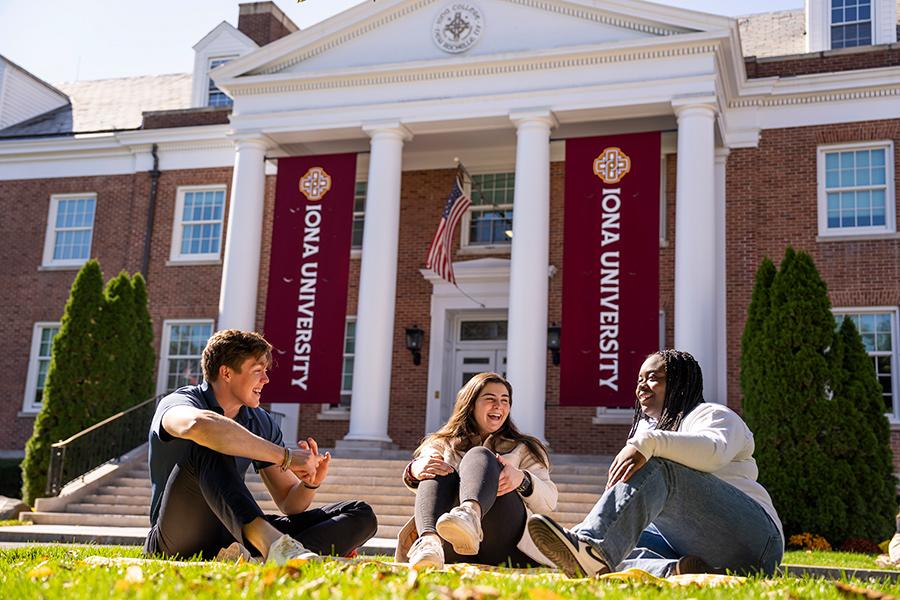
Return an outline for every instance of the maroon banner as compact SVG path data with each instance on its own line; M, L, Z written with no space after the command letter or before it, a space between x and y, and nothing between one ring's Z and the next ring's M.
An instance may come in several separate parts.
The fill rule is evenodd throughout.
M566 163L561 346L560 353L560 405L575 406L632 407L639 366L647 355L659 348L659 233L661 148L659 132L570 139L566 143Z
M274 346L274 363L265 393L265 401L272 403L338 403L340 398L356 168L356 153L278 159L278 168L265 325L265 336Z

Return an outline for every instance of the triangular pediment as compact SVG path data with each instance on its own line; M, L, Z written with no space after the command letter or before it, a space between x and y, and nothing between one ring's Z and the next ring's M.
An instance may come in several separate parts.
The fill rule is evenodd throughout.
M224 78L337 72L411 63L419 64L450 59L475 59L580 46L627 44L659 38L728 28L731 22L726 18L635 0L464 0L379 0L364 3L258 50L222 69ZM454 43L456 33L467 28L461 35L465 37L478 27L476 38L461 51Z

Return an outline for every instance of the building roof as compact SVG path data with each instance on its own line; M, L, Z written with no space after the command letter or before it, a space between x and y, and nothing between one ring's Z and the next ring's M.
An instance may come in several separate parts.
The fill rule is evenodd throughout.
M756 14L738 17L738 21L742 45L742 52L745 57L754 56L760 57L781 56L805 53L806 49L805 13L804 9L798 9Z
M113 130L133 129L141 126L143 112L190 108L191 102L192 74L170 74L164 75L134 77L64 83L55 86L70 97L71 104L10 127L0 131L0 137L35 135L48 135Z

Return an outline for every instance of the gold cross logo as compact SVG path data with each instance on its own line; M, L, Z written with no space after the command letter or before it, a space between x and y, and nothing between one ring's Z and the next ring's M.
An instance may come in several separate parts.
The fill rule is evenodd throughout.
M319 201L329 192L332 186L332 178L322 167L311 167L299 181L299 191L304 194L309 201Z
M593 172L606 184L614 184L619 182L631 169L631 160L619 147L611 147L603 150L601 154L594 160L593 167Z

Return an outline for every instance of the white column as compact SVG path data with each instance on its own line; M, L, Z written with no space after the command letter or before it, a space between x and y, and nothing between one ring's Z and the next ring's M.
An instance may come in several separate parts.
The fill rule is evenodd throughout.
M262 139L238 139L234 144L236 150L225 244L217 329L239 329L247 331L256 331L256 315L262 235L265 186L265 153L267 146ZM272 409L285 415L281 425L284 441L291 445L296 443L299 426L299 404L278 404Z
M727 159L730 152L729 148L716 148L715 153L715 190L716 274L717 292L716 333L717 331L716 343L717 363L715 371L716 380L705 387L715 392L715 396L705 398L711 401L727 404L727 316L726 311L727 305L726 228L726 169Z
M512 114L511 118L517 129L513 227L510 272L507 357L507 376L514 389L512 415L519 430L545 440L545 406L546 396L547 334L550 192L550 130L558 124L548 109Z
M265 153L267 146L262 139L240 139L235 142L235 156L227 230L225 243L217 325L218 329L238 329L252 331L256 329L256 314L262 234L265 180Z
M388 426L396 292L403 143L412 137L399 122L363 127L371 139L371 147L366 204L366 220L363 238L356 329L356 345L358 349L354 361L352 398L349 431L344 440L354 442L389 443Z
M716 326L711 320L717 313L717 266L714 139L715 109L712 98L673 102L678 121L675 256L675 349L690 352L699 362L704 374L704 397L713 399L717 391L710 383L718 367Z

